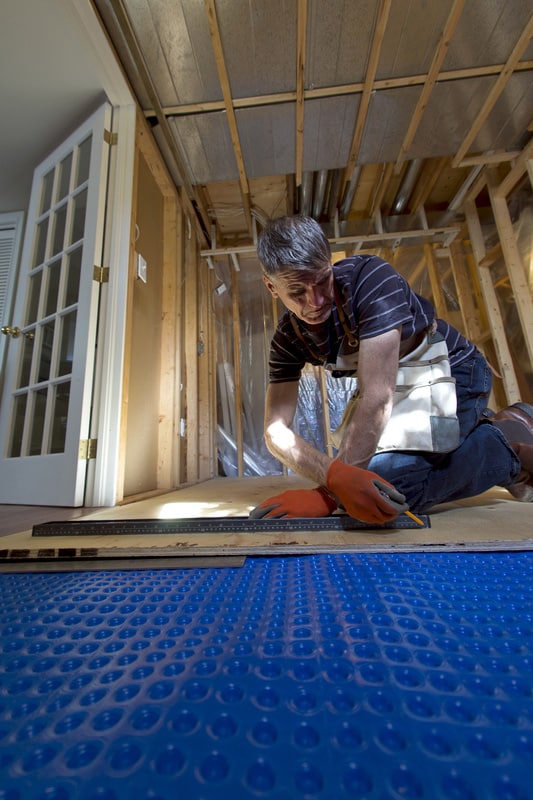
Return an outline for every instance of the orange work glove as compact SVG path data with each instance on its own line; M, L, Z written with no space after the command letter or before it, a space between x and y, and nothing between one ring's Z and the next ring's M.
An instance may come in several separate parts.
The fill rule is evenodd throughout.
M393 520L399 513L408 509L404 495L399 492L389 483L374 472L354 466L350 466L335 458L328 469L326 483L327 488L338 500L350 516L365 522L381 524Z
M278 495L268 498L250 512L250 518L293 518L328 517L337 507L337 503L325 489L321 487L311 489L302 489L288 490Z

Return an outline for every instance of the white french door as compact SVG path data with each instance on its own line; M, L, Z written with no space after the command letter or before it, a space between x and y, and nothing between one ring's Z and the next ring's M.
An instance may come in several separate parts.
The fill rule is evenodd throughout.
M87 462L82 443L89 437L100 287L98 277L101 266L109 153L105 132L110 129L111 107L105 104L37 168L34 176L12 322L2 330L8 339L6 369L0 408L0 503L78 506L83 504Z

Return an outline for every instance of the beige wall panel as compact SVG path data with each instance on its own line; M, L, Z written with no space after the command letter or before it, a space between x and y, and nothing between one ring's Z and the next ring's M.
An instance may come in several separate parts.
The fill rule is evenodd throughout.
M133 270L130 276L133 286L131 327L127 429L125 451L124 496L132 495L157 489L158 480L159 402L161 358L161 309L162 305L164 204L162 195L142 155L139 158L135 253L140 253L147 261L147 282L140 281Z

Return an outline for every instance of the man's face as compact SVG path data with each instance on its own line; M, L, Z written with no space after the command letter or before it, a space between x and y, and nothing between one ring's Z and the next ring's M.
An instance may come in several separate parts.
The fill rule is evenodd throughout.
M299 270L286 270L279 273L274 277L262 276L265 284L274 297L279 297L283 304L301 320L309 325L319 325L326 321L330 315L334 298L332 265L328 264L316 271L310 272Z

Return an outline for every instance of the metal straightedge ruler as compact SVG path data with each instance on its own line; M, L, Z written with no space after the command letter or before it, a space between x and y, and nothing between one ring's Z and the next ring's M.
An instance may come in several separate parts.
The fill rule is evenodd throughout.
M402 514L392 521L381 525L362 522L345 515L338 515L322 518L308 518L254 519L243 517L168 519L131 519L58 521L36 524L32 530L32 536L42 536L140 535L183 534L264 533L306 531L335 531L421 529L419 525L408 517ZM424 523L424 528L430 528L429 516L421 514L420 518Z

